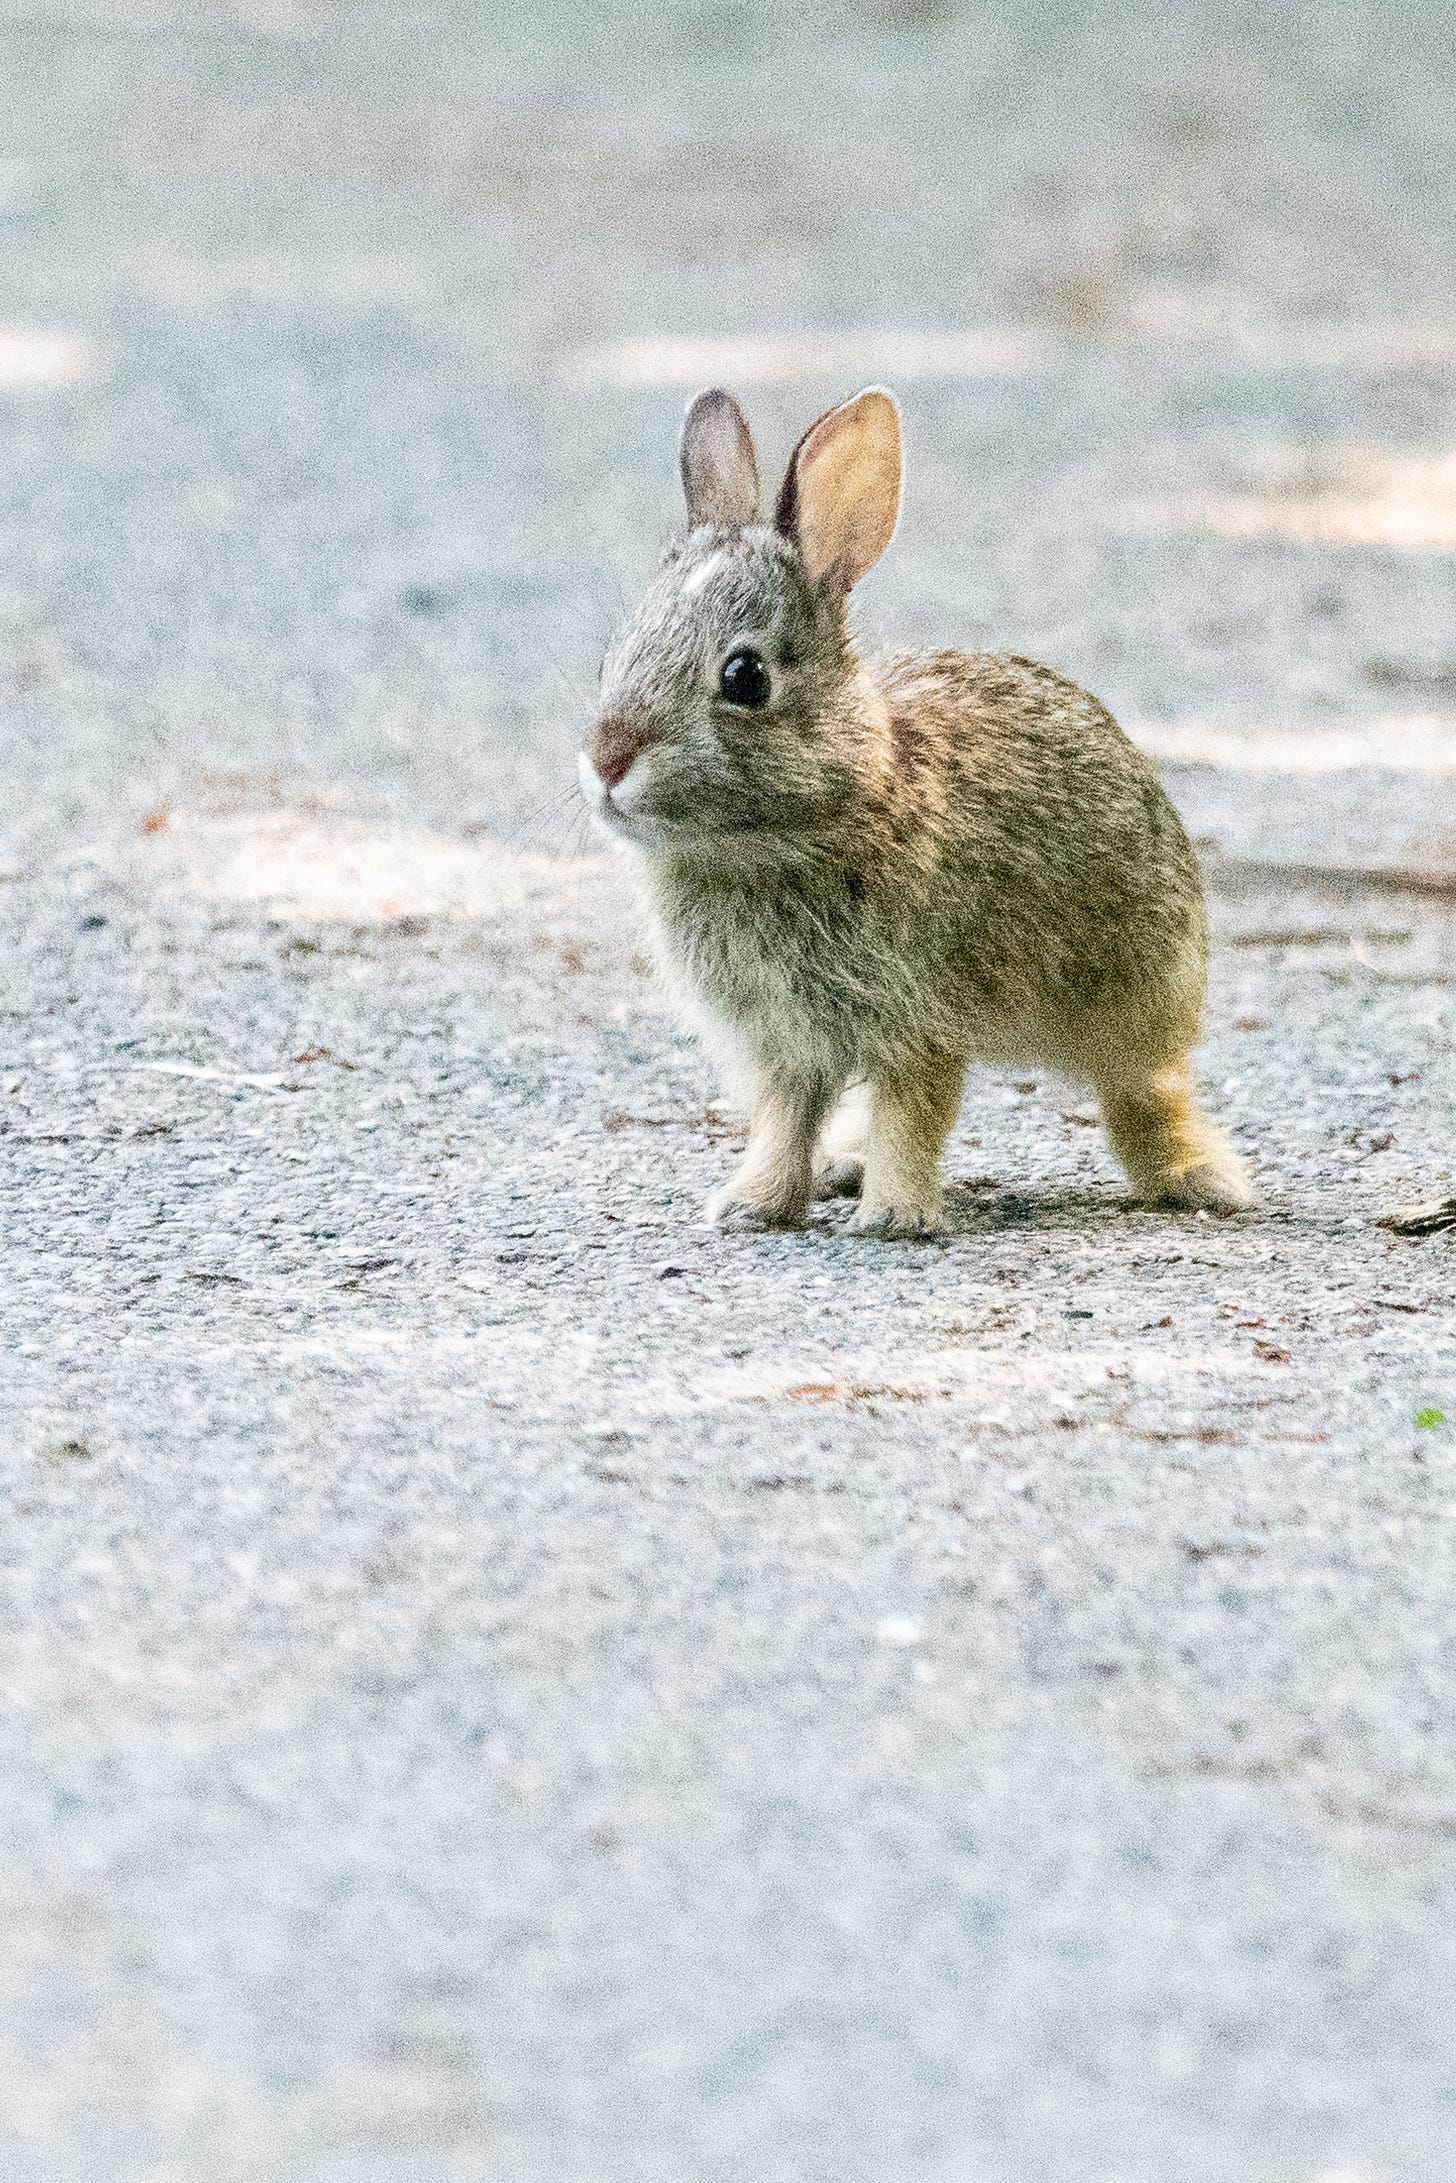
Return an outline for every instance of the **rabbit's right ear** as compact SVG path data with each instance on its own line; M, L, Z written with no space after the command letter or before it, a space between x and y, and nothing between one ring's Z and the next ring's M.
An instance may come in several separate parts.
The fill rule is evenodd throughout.
M685 413L680 446L680 465L690 529L705 525L721 528L740 528L753 523L758 515L760 486L756 458L749 426L733 396L720 389L709 389L697 395Z
M833 580L847 590L878 560L891 539L898 517L901 479L901 445L898 407L888 391L874 386L823 414L804 434L794 452L778 498L777 527L797 544L812 581Z

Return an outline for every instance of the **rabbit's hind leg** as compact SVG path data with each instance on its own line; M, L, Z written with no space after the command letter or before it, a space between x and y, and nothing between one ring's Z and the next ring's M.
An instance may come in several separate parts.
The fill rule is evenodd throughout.
M812 1191L814 1142L833 1097L833 1089L822 1079L761 1076L756 1086L748 1142L743 1159L730 1181L709 1199L706 1216L714 1224L729 1222L754 1227L802 1228L806 1224Z
M967 1064L963 1055L934 1052L921 1056L917 1067L871 1077L869 1121L860 1205L850 1225L852 1233L884 1239L929 1239L940 1230L942 1206L939 1166L944 1145L958 1113Z
M1115 1080L1103 1079L1097 1087L1106 1130L1138 1196L1146 1203L1184 1211L1206 1210L1223 1216L1255 1207L1258 1198L1242 1162L1198 1105L1185 1059L1140 1073L1120 1070Z
M820 1199L858 1196L862 1188L869 1123L869 1092L865 1084L850 1085L822 1130L814 1160L814 1196Z

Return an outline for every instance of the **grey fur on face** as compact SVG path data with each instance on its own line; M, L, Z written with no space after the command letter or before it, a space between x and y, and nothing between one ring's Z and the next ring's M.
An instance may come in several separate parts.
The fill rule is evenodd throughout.
M653 821L685 849L695 834L717 837L806 823L844 797L844 763L823 731L833 712L825 700L854 673L843 595L807 579L792 544L769 527L740 529L699 527L667 561L606 657L601 682L601 714L619 724L650 758L647 786L631 811L635 822ZM745 647L763 658L772 682L768 704L750 711L723 701L718 689L725 661Z

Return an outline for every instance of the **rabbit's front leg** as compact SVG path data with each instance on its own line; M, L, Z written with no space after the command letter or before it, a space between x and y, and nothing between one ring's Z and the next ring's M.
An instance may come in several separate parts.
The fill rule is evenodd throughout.
M883 1239L927 1239L937 1234L941 1221L940 1159L959 1109L967 1063L965 1056L936 1052L922 1056L917 1067L871 1077L869 1128L860 1205L850 1225L851 1233Z
M716 1225L732 1216L754 1226L801 1228L806 1224L812 1191L812 1162L815 1139L832 1100L832 1088L822 1080L764 1075L756 1085L748 1143L742 1162L730 1181L708 1200L708 1219Z

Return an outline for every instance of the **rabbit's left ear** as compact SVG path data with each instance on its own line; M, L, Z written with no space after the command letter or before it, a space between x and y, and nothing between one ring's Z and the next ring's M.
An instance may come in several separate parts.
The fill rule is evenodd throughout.
M901 472L901 448L898 408L888 390L872 387L824 414L805 432L791 460L778 498L776 526L798 544L808 575L815 581L833 572L847 590L875 564L890 541L898 518Z
M758 513L759 477L750 429L736 401L725 390L713 388L696 395L684 418L680 446L680 467L690 529L704 524L722 528L739 528L754 523Z

